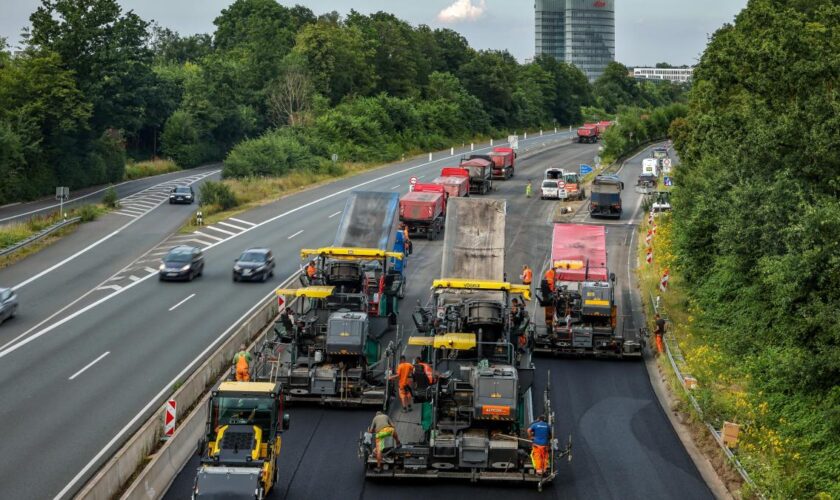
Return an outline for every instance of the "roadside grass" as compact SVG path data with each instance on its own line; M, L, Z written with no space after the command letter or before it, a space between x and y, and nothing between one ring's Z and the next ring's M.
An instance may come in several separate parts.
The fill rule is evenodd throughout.
M380 167L384 165L370 163L348 163L340 166L338 172L293 171L281 177L254 177L239 179L225 179L220 181L232 190L237 201L237 206L228 210L223 210L217 205L199 205L204 217L204 225L210 225L254 208L268 204L290 194L317 187L326 183ZM189 233L199 229L195 219L195 212L188 222L180 228L179 233Z
M637 275L650 330L653 330L653 301L659 296L659 310L668 323L668 333L676 342L685 360L677 365L684 375L690 375L698 380L693 393L703 412L702 420L690 403L666 356L659 356L658 364L670 384L671 393L680 400L679 411L691 415L691 428L697 442L711 460L720 475L731 489L742 488L738 495L748 498L756 496L733 469L703 425L703 419L720 431L725 421L738 423L740 427L739 443L734 452L754 481L772 498L795 495L796 486L794 477L808 472L796 438L791 436L789 427L797 424L771 416L765 394L751 388L750 377L739 363L713 342L709 341L708 327L697 322L694 317L700 312L687 293L687 288L679 272L674 269L675 257L672 252L671 213L663 213L656 216L657 231L652 241L653 251L653 264L647 264L644 257L647 247L644 240L648 230L647 217L640 226ZM659 281L666 268L671 273L667 291L659 291ZM655 342L649 343L655 350Z
M77 223L63 228L15 252L4 256L0 256L0 270L22 260L29 256L34 254L55 243L65 236L73 233L79 226ZM0 231L2 231L3 227L0 227Z
M138 162L130 162L125 165L125 180L133 180L162 174L174 172L182 170L174 161L167 159L157 159L153 160Z

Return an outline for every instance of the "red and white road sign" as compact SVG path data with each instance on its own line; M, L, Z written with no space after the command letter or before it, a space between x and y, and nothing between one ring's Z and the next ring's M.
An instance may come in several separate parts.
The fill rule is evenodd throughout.
M558 188L563 189L565 188L565 182L563 181L559 181L558 184Z
M665 291L667 290L668 282L670 278L670 276L669 269L665 269L665 270L662 277L660 281L660 290L664 292Z
M164 428L164 436L171 437L174 433L175 429L176 417L176 401L170 398L165 405Z
M647 251L646 258L646 262L649 264L651 264L653 259L653 252L652 248L648 248Z
M650 228L647 232L645 239L645 241L648 245L651 242L653 234L651 229Z
M409 182L411 185L415 185L418 181L418 178L415 176L411 176L409 180Z

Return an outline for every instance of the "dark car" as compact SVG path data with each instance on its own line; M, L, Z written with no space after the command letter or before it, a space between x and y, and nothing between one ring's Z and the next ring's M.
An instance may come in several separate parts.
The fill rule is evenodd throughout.
M172 204L179 203L192 204L195 199L195 194L193 188L190 186L180 186L172 189L172 190L169 196L169 203Z
M265 281L274 275L275 263L271 250L264 248L253 248L244 251L236 260L233 269L233 281L249 280L252 281L256 280Z
M204 257L201 249L191 246L183 245L172 248L164 258L159 270L159 278L161 281L168 280L185 280L190 281L194 278L202 275L204 267Z
M16 294L12 289L6 288L0 288L0 325L7 319L13 318L17 312L18 304L18 299Z

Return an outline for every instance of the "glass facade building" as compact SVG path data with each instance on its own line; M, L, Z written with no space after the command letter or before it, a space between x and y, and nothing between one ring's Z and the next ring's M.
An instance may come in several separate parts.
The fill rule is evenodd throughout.
M615 59L615 0L535 0L535 29L536 55L548 54L562 61L576 65L592 81L602 74L607 64Z

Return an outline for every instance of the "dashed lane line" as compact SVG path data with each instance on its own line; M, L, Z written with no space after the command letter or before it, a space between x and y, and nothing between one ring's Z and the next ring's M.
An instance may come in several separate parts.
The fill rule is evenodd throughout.
M338 211L334 213L329 216L328 217L328 218L332 218L342 213L342 211Z
M288 239L290 240L303 233L305 231L303 230L299 230L299 231L291 235L286 239Z
M107 351L92 361L84 367L68 378L68 380L73 380L91 367L105 357L110 354L110 351Z

